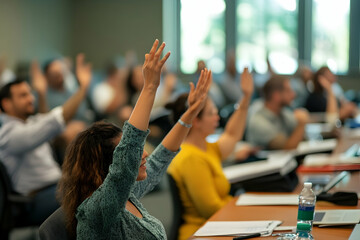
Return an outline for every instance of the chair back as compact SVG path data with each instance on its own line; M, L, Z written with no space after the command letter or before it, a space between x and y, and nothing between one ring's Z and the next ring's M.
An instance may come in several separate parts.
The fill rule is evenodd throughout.
M43 222L40 227L39 230L40 239L43 240L66 240L68 239L65 220L65 216L62 208L60 207Z
M10 214L9 209L9 205L10 205L8 197L13 191L11 181L5 166L4 165L0 159L0 222L1 232L5 229L9 229L12 224L9 220Z
M169 240L177 240L179 235L179 229L181 225L182 225L184 221L182 217L184 210L179 193L179 190L175 181L173 177L169 174L167 174L167 176L169 183L173 208L173 221L170 232L169 236Z

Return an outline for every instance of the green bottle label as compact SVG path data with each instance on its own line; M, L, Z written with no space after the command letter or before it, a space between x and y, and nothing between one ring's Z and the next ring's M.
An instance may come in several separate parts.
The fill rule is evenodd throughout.
M316 207L312 206L299 206L298 213L298 220L307 221L309 221L313 220L314 214L314 208Z

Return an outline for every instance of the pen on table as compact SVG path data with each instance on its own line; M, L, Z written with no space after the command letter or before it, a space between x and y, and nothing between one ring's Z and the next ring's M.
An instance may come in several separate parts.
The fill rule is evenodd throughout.
M246 235L233 238L233 240L239 240L253 238L262 236L261 235L261 233L253 233L255 234Z

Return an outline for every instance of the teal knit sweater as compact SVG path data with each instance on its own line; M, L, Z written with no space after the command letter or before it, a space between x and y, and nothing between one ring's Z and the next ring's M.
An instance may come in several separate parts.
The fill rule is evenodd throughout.
M88 198L78 207L76 217L78 222L77 229L77 239L138 239L166 239L166 234L161 222L154 217L150 215L138 200L153 188L161 179L171 161L177 153L167 150L161 143L147 159L147 173L148 177L143 181L136 181L140 164L145 141L149 131L141 131L127 122L123 126L123 134L120 142L114 151L113 158L113 162L110 167L108 175L101 186ZM142 214L144 218L138 218L124 208L128 199L132 202Z

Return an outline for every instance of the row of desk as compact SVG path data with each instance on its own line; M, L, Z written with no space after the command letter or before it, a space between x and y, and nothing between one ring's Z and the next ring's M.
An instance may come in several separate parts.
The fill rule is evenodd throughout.
M208 221L249 221L272 220L278 220L283 221L282 226L296 226L298 206L237 206L235 205L237 198L236 197L212 216ZM315 240L335 240L348 239L352 232L354 226L344 226L320 228L314 225L312 232ZM360 171L353 171L349 176L345 178L333 188L330 192L345 191L360 193ZM348 138L344 136L340 139L336 148L334 149L333 154L338 154L344 151L356 142L360 144L360 138ZM315 210L336 209L360 209L360 201L357 206L338 206L330 203L317 201ZM304 174L300 173L298 175L299 179L299 183L295 190L291 194L299 194L303 186L303 181L304 177L313 174L319 175L319 173ZM209 239L218 240L223 239L229 240L234 238L232 237L194 237L194 236L189 239L203 239L211 240ZM258 237L252 239L277 239L277 237L270 237L262 238ZM325 175L330 173L321 173Z

